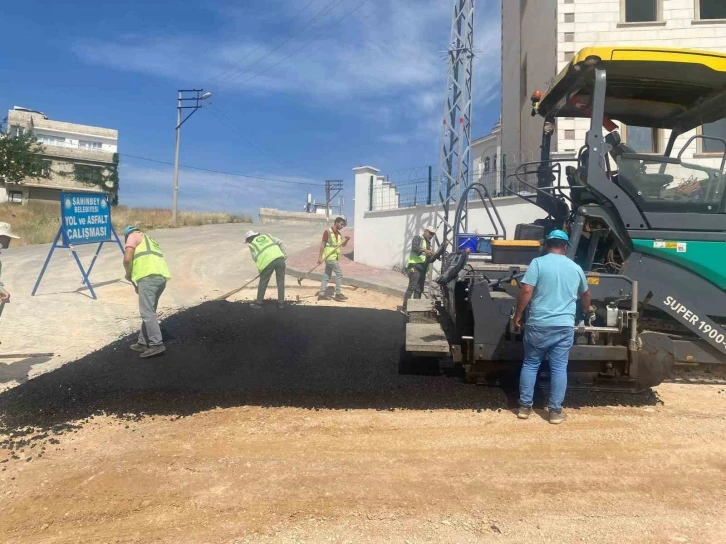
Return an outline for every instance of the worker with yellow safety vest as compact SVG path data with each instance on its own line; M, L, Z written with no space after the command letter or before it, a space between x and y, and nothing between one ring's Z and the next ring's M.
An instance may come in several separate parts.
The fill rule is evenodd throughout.
M350 238L349 236L343 237L341 233L342 229L347 226L347 222L345 218L337 216L332 227L326 230L323 234L319 255L318 264L325 262L325 268L318 298L318 300L325 300L328 298L326 293L327 285L335 271L336 277L335 300L341 302L348 299L342 293L342 281L343 277L340 265L341 248L346 246Z
M435 254L431 248L435 231L434 227L430 226L425 228L423 234L413 238L411 250L407 263L407 271L409 279L409 284L403 300L403 310L406 311L407 301L413 296L414 299L420 299L425 285L426 276L428 271L429 264L440 258L443 251L446 246L446 241Z
M125 249L123 262L126 273L126 279L134 285L139 298L139 306L142 322L137 343L132 345L131 349L140 353L140 358L148 358L163 353L165 348L157 314L159 300L165 289L167 281L171 279L169 271L162 252L157 242L135 226L127 226L123 232L125 239Z
M250 306L254 309L260 309L263 303L266 290L273 273L275 272L278 292L278 308L283 310L285 294L286 248L283 242L268 234L263 234L249 230L245 235L245 240L248 245L258 270L260 279L258 287L257 298Z

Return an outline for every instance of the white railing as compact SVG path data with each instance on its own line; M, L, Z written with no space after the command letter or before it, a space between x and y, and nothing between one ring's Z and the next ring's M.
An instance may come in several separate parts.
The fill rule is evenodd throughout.
M100 151L104 152L113 153L114 151L97 147L89 147L82 145L78 143L70 143L56 140L46 141L42 139L39 139L39 143L44 146L48 146L64 148L69 149L77 149L93 151Z

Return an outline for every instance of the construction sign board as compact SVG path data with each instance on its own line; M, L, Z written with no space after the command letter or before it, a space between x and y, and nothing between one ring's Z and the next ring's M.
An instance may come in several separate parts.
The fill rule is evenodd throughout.
M66 246L111 241L112 231L110 206L108 196L104 194L74 193L62 193L61 202L61 224L63 241Z
M82 284L86 286L93 299L97 298L94 290L89 279L91 272L105 242L116 242L123 255L124 247L112 225L110 201L107 194L99 193L78 193L60 192L60 224L59 228L44 264L34 286L31 296L35 295L49 264L55 249L65 249L70 251L82 275ZM98 243L98 246L87 270L85 269L77 252L75 246Z

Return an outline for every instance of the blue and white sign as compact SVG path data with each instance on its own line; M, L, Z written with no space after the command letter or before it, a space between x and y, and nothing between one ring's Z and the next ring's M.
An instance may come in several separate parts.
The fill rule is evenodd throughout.
M112 229L110 209L108 198L106 194L78 193L62 192L61 197L61 227L64 246L104 242L111 240Z

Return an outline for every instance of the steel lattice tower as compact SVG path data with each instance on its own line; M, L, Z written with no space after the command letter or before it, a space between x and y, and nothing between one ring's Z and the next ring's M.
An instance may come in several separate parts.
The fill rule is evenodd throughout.
M468 190L470 175L471 116L472 112L472 92L474 20L475 0L453 0L454 5L453 10L450 45L447 54L448 60L446 94L444 109L439 171L439 204L434 224L439 234L439 227L443 225L440 242L448 241L451 249L455 247L453 237L455 212L461 195ZM466 232L468 223L468 212L464 208L459 227L461 232Z

